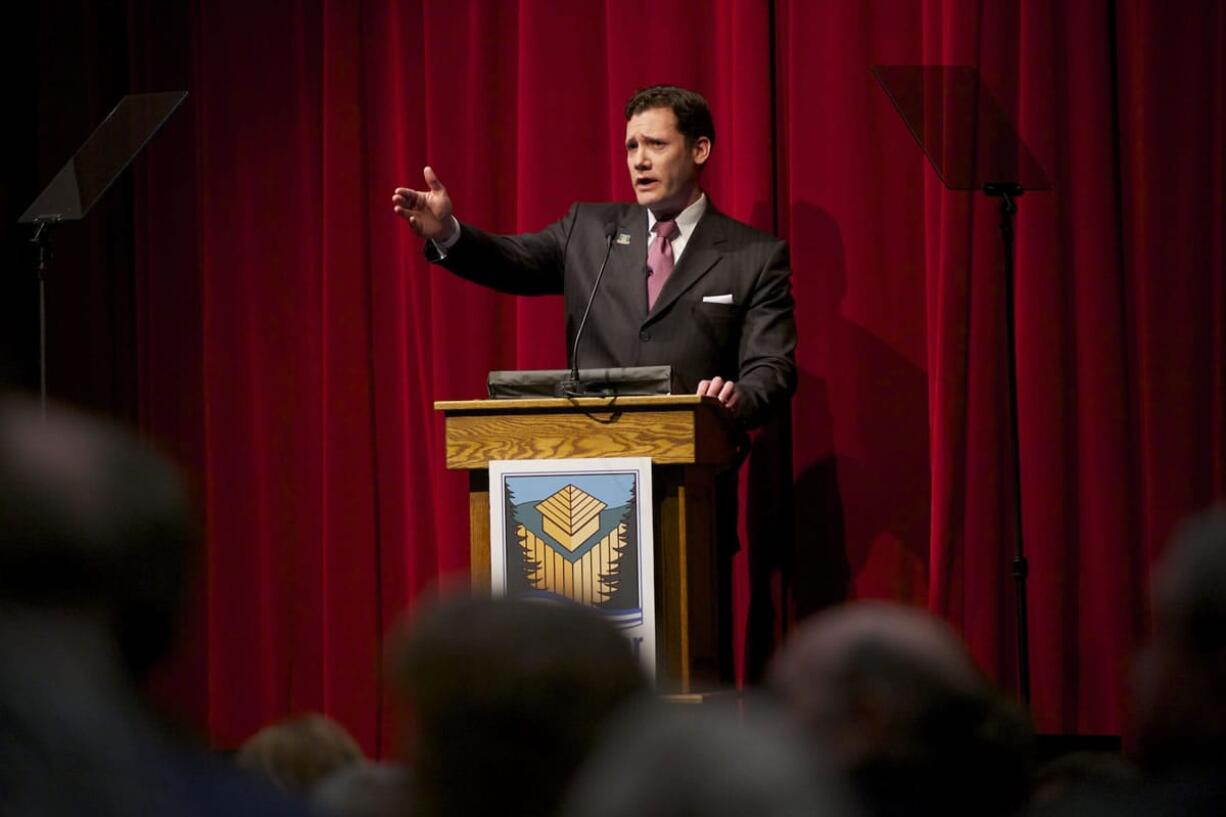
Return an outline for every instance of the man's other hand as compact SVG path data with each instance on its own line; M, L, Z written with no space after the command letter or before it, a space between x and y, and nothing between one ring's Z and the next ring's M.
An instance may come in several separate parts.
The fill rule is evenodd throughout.
M712 379L700 381L696 393L701 396L711 396L717 398L728 410L735 411L739 397L735 387L735 381L727 380L717 376Z
M452 217L453 207L448 192L430 166L426 166L423 171L424 180L430 189L426 192L400 187L395 189L392 200L396 214L408 221L412 229L422 238L443 242L451 237L455 229L455 224Z

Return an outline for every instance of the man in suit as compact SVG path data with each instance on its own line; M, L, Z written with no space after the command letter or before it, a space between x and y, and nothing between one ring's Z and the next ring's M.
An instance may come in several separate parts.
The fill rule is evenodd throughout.
M431 168L423 170L429 190L395 189L393 207L426 242L426 257L460 276L502 292L527 295L561 293L565 295L568 348L572 347L598 272L607 255L607 267L576 354L584 368L669 364L683 388L718 398L747 427L759 425L789 399L795 387L795 333L787 244L718 212L701 189L701 179L716 137L706 100L695 92L671 86L656 86L636 92L626 106L626 156L637 205L576 203L563 218L540 232L513 236L495 236L454 218L451 198Z

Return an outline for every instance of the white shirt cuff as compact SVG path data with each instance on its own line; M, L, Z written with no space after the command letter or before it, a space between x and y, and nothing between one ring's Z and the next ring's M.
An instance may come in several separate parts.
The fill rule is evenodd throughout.
M431 240L441 257L445 257L446 251L455 245L459 239L461 226L457 219L452 214L451 219L453 231L450 237L443 241Z

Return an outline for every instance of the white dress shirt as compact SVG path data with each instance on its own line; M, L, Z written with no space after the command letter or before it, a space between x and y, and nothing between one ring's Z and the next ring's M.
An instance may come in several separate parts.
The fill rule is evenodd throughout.
M704 192L699 198L676 216L677 231L671 239L675 267L679 262L689 239L707 207L707 199ZM648 208L647 214L648 220L648 241L649 245L655 238L653 231L657 219L654 213Z

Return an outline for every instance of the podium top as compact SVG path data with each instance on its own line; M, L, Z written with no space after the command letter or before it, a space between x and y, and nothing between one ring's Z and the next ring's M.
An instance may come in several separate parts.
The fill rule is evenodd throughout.
M716 398L688 394L673 395L437 401L433 407L444 414L446 425L446 464L449 469L473 470L486 468L491 460L645 456L662 465L696 465L722 468L738 462L746 437Z
M690 394L680 395L650 395L568 398L481 399L454 401L434 401L435 410L451 413L460 412L491 412L504 413L591 409L658 409L672 407L696 407L703 405L722 411L719 401L715 398Z

